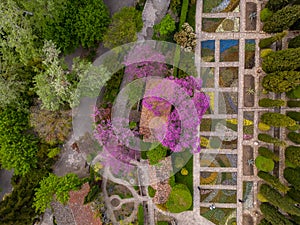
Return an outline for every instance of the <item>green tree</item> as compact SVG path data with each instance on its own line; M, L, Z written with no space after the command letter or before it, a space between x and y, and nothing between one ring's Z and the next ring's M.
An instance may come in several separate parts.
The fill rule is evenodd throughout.
M282 146L282 147L286 146L286 143L283 141L277 138L275 138L268 134L261 133L259 134L258 135L258 140L268 143L271 143L275 145L276 146Z
M299 86L300 84L300 72L294 71L282 71L278 72L270 73L263 78L262 85L265 89L265 90L277 93L288 92L293 90Z
M274 33L281 32L284 30L288 30L300 17L300 5L289 6L289 5L279 10L270 17L270 19L265 22L262 29L266 32L269 33Z
M289 132L287 136L290 140L296 144L300 144L300 134L295 132Z
M286 93L286 95L287 97L292 99L296 99L300 98L300 85L298 86L294 89Z
M259 43L259 47L262 49L267 48L273 43L280 40L287 35L288 32L287 31L283 31L283 32L275 34L274 36L268 38L260 39Z
M300 66L300 59L299 54L300 48L296 48L292 49L288 49L272 52L265 57L263 59L262 65L262 69L267 73L271 73L280 71L284 71L297 70Z
M294 146L290 146L286 148L285 153L285 159L291 163L296 166L300 166L300 147Z
M293 200L288 196L283 196L277 191L273 188L266 184L262 184L260 188L260 192L268 201L268 202L274 206L279 208L284 211L292 215L300 216L300 208L296 207L295 205L295 201Z
M300 167L293 168L287 167L286 169L285 167L284 173L284 177L296 190L300 191Z
M290 189L289 188L280 182L279 178L276 177L268 173L263 171L259 171L258 173L258 177L264 180L265 181L274 188L283 193L288 193L286 192Z
M109 13L105 5L102 0L73 0L75 1L68 0L64 1L56 0L40 1L42 0L35 0L31 1L18 1L24 10L28 11L32 14L29 19L37 35L39 36L40 40L52 40L62 51L64 53L70 52L80 45L87 47L91 47L96 42L101 41L104 33L109 23ZM41 45L44 44L40 42Z
M261 119L262 122L268 125L276 127L287 127L296 125L296 121L287 116L283 114L277 113L270 112L262 114Z
M300 202L300 191L295 189L294 187L291 187L287 194L288 196L297 202Z
M103 40L104 46L108 48L113 48L127 43L136 41L137 39L137 32L141 30L143 26L143 24L141 12L137 11L135 8L131 7L124 7L118 12L113 15L111 24L110 25L107 31L104 35Z
M97 42L101 41L105 33L110 22L109 12L106 6L103 2L103 0L80 0L82 6L78 8L78 12L76 15L76 21L74 25L75 32L80 44L84 47L90 47L94 46Z
M260 147L258 148L258 152L261 156L265 156L263 157L271 159L277 162L279 161L279 156L274 153L274 152L269 149L265 147Z
M263 203L260 205L260 209L264 216L266 220L273 224L289 225L293 225L294 224L290 221L283 215L273 206L268 203Z
M266 158L262 156L258 156L255 160L255 164L258 169L259 170L266 171L264 172L269 172L273 170L274 168L274 161L270 159Z
M9 170L13 168L16 175L24 175L29 172L33 168L35 168L37 161L36 154L38 149L37 146L38 140L32 135L28 133L29 128L28 123L28 114L22 111L10 108L0 111L0 160L2 167Z
M48 177L44 178L40 183L40 187L36 189L33 206L37 212L41 212L41 213L45 212L46 208L48 208L53 199L54 195L56 200L63 204L66 204L69 199L69 191L74 190L78 190L82 184L82 183L78 177L74 174L68 174L63 177L59 177L51 173L50 173Z
M260 99L258 103L259 106L264 107L278 107L285 106L285 101L280 99L275 99L275 100L267 98L262 98L264 99Z
M154 38L158 40L165 40L165 38L173 32L176 28L174 19L169 15L171 14L167 14L161 21L161 22L155 25L154 26Z

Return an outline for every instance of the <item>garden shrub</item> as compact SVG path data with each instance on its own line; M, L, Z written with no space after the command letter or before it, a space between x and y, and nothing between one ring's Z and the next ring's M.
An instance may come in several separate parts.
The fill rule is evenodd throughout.
M262 114L261 118L262 122L268 125L276 127L283 127L294 126L296 123L296 121L287 116L283 114L277 113L270 112Z
M279 160L279 156L277 155L269 149L265 147L260 146L258 149L258 152L260 155L273 160L276 162L280 161Z
M141 12L137 10L133 7L124 7L118 12L113 15L111 24L105 34L104 33L103 42L104 46L111 49L112 48L131 42L133 42L137 40L137 32L141 30L143 26L143 23L142 16Z
M287 106L289 107L293 107L291 108L296 107L300 107L300 101L294 101L290 100L292 101L287 101Z
M290 40L288 44L288 48L299 48L300 46L300 35L297 36Z
M287 31L283 31L283 32L275 34L274 36L267 38L260 39L259 43L259 47L262 49L267 48L273 43L280 40L287 35L288 32Z
M144 225L144 210L143 205L140 204L138 207L138 225Z
M300 5L295 5L293 6L287 6L279 10L270 17L270 19L265 22L262 29L264 32L271 33L276 33L281 32L284 30L288 30L300 17Z
M280 71L284 71L297 70L300 66L300 59L299 54L300 48L295 48L291 49L287 49L273 52L267 55L263 60L262 65L262 69L267 73L271 73Z
M296 88L286 93L287 97L292 99L296 99L300 98L300 86L297 86Z
M258 127L259 130L262 131L268 131L272 128L270 126L261 122L259 122Z
M174 19L169 15L171 14L167 14L161 21L161 22L153 26L154 30L153 39L158 40L165 40L176 28Z
M166 203L167 210L173 213L179 213L188 210L192 205L193 201L192 196L189 190L186 185L180 184L178 184L173 187L168 199Z
M261 133L259 134L258 135L258 140L268 143L271 143L275 145L275 146L279 146L283 147L286 146L286 143L283 141L277 138L275 138L267 134Z
M300 121L300 112L294 111L289 111L285 114L288 116L293 119L297 121Z
M186 168L182 168L181 171L181 175L186 176L187 176L189 172L188 171Z
M272 175L268 173L263 171L259 171L258 173L258 177L264 180L265 181L274 188L281 192L285 194L289 189L289 188L280 182L279 178Z
M38 139L33 135L28 132L30 128L28 122L28 113L19 109L6 108L5 110L0 111L0 161L2 168L9 170L14 169L14 174L23 176L28 173L31 169L36 167L37 161L36 155L38 151Z
M285 101L280 99L275 99L275 100L267 98L262 98L264 99L260 99L258 103L259 106L264 107L278 107L285 106Z
M268 172L272 171L274 168L274 161L271 159L266 158L262 156L258 156L255 160L255 164L258 169L259 170L263 171Z
M297 202L300 202L300 191L295 189L293 186L292 189L291 187L287 194L288 196Z
M289 132L287 136L290 140L296 144L300 144L300 134L295 132Z
M161 145L159 145L153 149L152 149L148 151L147 152L147 156L149 160L150 164L150 165L154 165L156 164L166 156L167 152L167 149L169 149L165 147L160 144Z
M286 148L285 153L285 159L291 163L296 166L300 166L300 147L294 146L290 146Z
M289 4L290 1L291 3L291 0L269 0L266 5L265 7L272 11L273 12L275 12L281 9Z
M281 71L277 72L271 73L263 77L262 86L263 86L265 90L277 93L287 92L293 90L299 86L300 80L300 72L296 71Z
M181 4L181 0L171 0L170 3L170 8L172 11L174 13L179 15L179 14L181 10L182 5Z
M272 224L293 225L293 223L287 219L284 215L279 212L275 207L268 203L263 203L260 205L260 209L263 214L265 219Z
M260 57L263 58L269 55L269 54L273 52L273 50L269 48L265 48L267 49L262 49L260 53Z
M300 129L300 125L299 124L295 124L297 125L287 127L288 130L292 131L296 131Z
M273 206L277 207L286 212L292 215L296 215L299 216L300 214L300 208L296 207L294 204L294 200L293 200L288 196L287 195L283 196L276 190L268 185L266 184L262 184L260 188L260 192Z
M265 7L265 8L261 10L260 14L260 18L262 22L266 22L268 19L272 17L273 13L272 11Z
M284 177L296 190L300 192L300 167L295 168L291 168L289 167L284 169Z
M148 193L151 198L153 198L155 196L156 192L156 190L150 186L148 186Z

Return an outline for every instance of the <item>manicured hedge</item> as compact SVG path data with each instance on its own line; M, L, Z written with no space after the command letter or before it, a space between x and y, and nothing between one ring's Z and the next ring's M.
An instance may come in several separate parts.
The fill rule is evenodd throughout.
M300 191L300 169L299 167L295 168L293 168L287 167L289 168L285 168L284 173L284 177L296 190Z
M280 182L279 178L272 175L268 173L263 171L259 171L258 173L258 177L262 179L274 188L283 193L288 193L286 192L290 189L289 188Z
M277 207L286 212L292 215L295 215L300 216L300 208L296 207L294 204L294 200L293 200L288 196L287 195L283 196L276 190L268 185L266 184L262 184L260 188L260 192L273 206Z
M258 152L260 155L273 160L277 162L279 161L279 156L277 155L269 149L265 147L259 147L258 150Z
M300 121L300 112L294 111L290 111L286 113L286 115L293 119L297 121Z
M297 190L293 187L288 191L287 195L290 197L294 200L298 202L300 202L300 191Z
M273 13L272 11L265 7L262 11L261 9L260 16L260 18L262 22L266 22L268 19L272 17Z
M173 213L177 213L182 212L187 210L192 206L193 200L192 196L189 190L186 185L180 184L174 186L166 203L166 206L169 211Z
M300 85L298 86L294 89L291 91L286 93L286 96L291 99L296 99L300 98Z
M150 186L148 188L148 192L149 196L153 198L155 195L156 194L156 190Z
M288 30L300 17L300 5L296 5L292 6L287 6L279 10L275 13L264 24L262 30L268 33L274 33L281 32L284 30Z
M299 86L300 80L300 72L296 71L277 71L279 72L274 72L269 74L264 77L263 76L262 86L263 86L265 90L270 91L276 93L288 92L293 90L297 88Z
M266 124L271 126L278 127L287 127L296 125L296 121L287 116L283 114L278 113L268 112L269 113L264 113L261 117L261 121Z
M274 36L268 38L260 39L259 43L259 47L262 48L260 49L267 48L273 43L280 40L287 35L288 32L287 31L283 31L283 32L275 34Z
M294 48L292 49L287 49L274 52L273 52L268 55L263 59L262 68L266 73L270 73L274 72L283 71L295 70L299 68L300 68L300 58L299 56L300 48Z
M188 11L189 1L190 0L183 0L182 5L180 18L179 27L181 28L182 26L186 21Z
M294 224L290 221L275 208L275 207L268 203L263 203L260 205L260 209L264 216L266 220L270 222L271 224L292 225ZM267 223L261 223L264 224L269 224Z
M282 147L286 146L286 143L283 141L277 138L275 138L267 134L261 133L259 134L258 135L258 140L268 143L271 143L275 145L276 146L282 146Z
M262 156L258 156L255 160L255 164L258 170L265 171L265 172L269 172L273 170L274 168L274 161L271 159L266 158Z
M265 107L280 107L285 105L285 101L280 99L275 99L275 100L267 98L262 98L264 99L260 99L258 103L260 105L258 106Z
M300 166L300 147L294 146L290 146L286 148L285 153L285 159L291 163L296 166Z
M290 40L288 44L288 48L299 48L300 46L300 35L297 36Z
M287 106L289 107L293 107L291 108L296 107L300 107L300 101L287 101Z
M289 132L287 136L290 140L296 144L300 144L300 134L295 132Z
M290 1L291 3L291 0L268 0L267 4L266 4L265 8L267 8L272 11L275 12L281 9L289 4Z

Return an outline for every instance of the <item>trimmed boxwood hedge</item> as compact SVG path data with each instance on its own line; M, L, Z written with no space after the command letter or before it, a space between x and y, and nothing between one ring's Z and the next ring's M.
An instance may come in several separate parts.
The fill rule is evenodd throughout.
M286 143L283 141L277 138L275 138L267 134L261 133L259 134L258 135L258 140L268 143L271 143L275 145L276 146L282 146L282 147L286 146Z
M279 161L279 156L277 155L269 149L265 147L262 147L262 146L258 148L258 152L260 155L273 160L277 162Z
M300 166L300 147L294 146L290 146L286 148L285 153L285 159L291 163L296 166Z
M264 180L265 181L274 188L278 190L283 193L288 193L286 192L290 189L289 188L280 182L279 178L272 175L268 173L263 171L259 171L258 173L258 177Z
M286 115L293 119L297 121L300 121L300 112L294 111L290 111L286 113Z
M274 161L271 159L266 158L262 156L258 156L255 160L255 164L258 169L259 170L263 171L268 172L272 171L274 168Z
M300 35L297 36L290 40L288 44L288 48L296 48L300 47Z
M293 107L291 108L296 107L300 107L300 101L294 101L290 100L292 101L287 101L287 106L289 107Z
M266 124L271 126L278 127L287 127L296 125L296 121L287 116L283 114L278 113L268 112L269 113L264 113L261 117L261 121Z
M274 36L268 38L260 39L259 43L259 47L262 49L267 48L272 44L275 42L280 40L287 35L287 31L283 31L283 32L275 34Z
M275 100L267 98L262 98L264 99L260 99L258 103L259 106L262 107L280 107L285 105L285 101L280 99L275 99Z
M295 132L289 132L288 135L287 135L290 140L296 144L300 144L300 134Z
M189 190L186 185L180 184L178 184L174 186L166 203L166 206L169 211L173 213L177 213L182 212L187 210L192 206L193 200L192 196Z

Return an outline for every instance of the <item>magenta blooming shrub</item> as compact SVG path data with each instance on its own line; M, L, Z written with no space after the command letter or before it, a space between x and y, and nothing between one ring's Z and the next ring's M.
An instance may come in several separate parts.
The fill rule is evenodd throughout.
M209 106L209 99L201 90L202 80L190 76L185 78L179 78L169 77L165 79L175 82L172 84L167 84L160 83L151 89L146 91L148 96L154 96L143 99L143 106L152 111L155 116L161 116L161 114L172 105L174 105L168 117L167 131L164 137L157 137L165 147L167 147L176 152L188 149L194 152L200 152L200 141L198 137L198 127L204 114ZM161 92L166 89L170 89L166 91L173 92L171 99L165 99L162 97L165 93ZM197 115L193 115L189 114L194 111L191 107L195 109ZM158 131L154 133L161 134ZM164 105L160 103L164 101ZM158 102L160 104L154 104Z
M165 56L159 53L154 51L150 46L145 47L145 46L142 48L138 46L133 51L124 61L123 64L126 66L125 71L125 75L127 79L127 82L129 82L139 78L147 77L152 76L164 76L168 73L168 69L165 63ZM140 61L137 63L135 62Z

